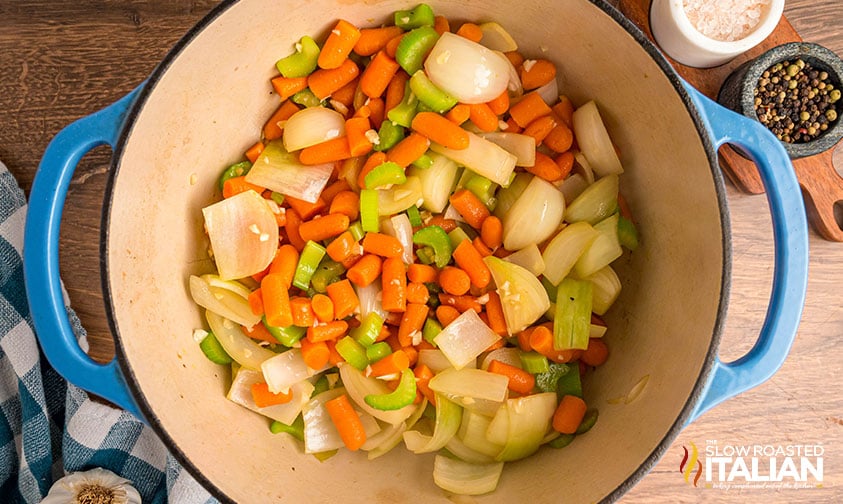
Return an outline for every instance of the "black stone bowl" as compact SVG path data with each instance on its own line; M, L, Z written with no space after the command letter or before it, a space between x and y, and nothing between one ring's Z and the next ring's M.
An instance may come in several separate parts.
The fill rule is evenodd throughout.
M819 71L826 71L829 75L829 80L837 90L843 85L843 60L833 52L826 48L817 44L800 42L795 42L777 46L736 68L725 80L718 94L717 101L724 106L754 120L759 120L755 110L755 100L754 91L764 71L780 62L801 59ZM843 98L836 103L838 118L830 123L828 129L812 140L801 143L781 142L792 159L806 157L821 153L833 147L843 136L843 121L840 117L843 113Z

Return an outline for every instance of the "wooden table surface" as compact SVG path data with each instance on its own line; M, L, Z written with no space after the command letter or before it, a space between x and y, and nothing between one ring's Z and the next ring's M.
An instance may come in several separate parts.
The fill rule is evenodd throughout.
M784 366L770 381L715 408L684 430L653 471L625 496L622 502L843 502L843 345L837 338L843 336L843 244L826 241L810 232L810 277L804 314L796 341ZM53 135L70 122L116 101L148 76L172 45L217 2L206 0L150 0L140 3L123 0L26 1L4 0L0 2L0 157L28 194L42 152ZM73 305L89 333L92 357L103 362L111 358L114 346L105 319L100 287L98 245L102 196L109 167L110 150L99 147L83 158L71 182L61 230L60 259L63 277ZM693 442L702 450L708 440L724 445L755 445L822 444L824 448L824 480L821 488L799 489L775 488L695 488L684 481L679 469L684 447ZM728 184L734 249L733 286L725 337L720 352L725 361L741 356L752 344L762 323L770 290L773 252L771 224L764 196L744 195ZM843 3L838 0L787 0L785 14L803 38L843 55ZM834 154L838 172L843 165L843 148Z

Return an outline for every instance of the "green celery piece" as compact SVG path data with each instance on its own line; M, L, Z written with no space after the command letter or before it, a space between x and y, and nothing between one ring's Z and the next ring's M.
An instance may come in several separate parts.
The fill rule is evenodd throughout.
M386 161L373 168L364 178L366 189L374 189L389 185L398 184L402 184L406 182L406 176L404 168L400 165L391 161Z
M416 167L421 169L425 169L430 168L433 164L433 159L426 154L424 154L410 164Z
M452 231L448 233L449 239L452 249L456 249L462 241L467 240L471 240L470 236L467 233L462 227L456 226Z
M396 49L395 60L408 74L412 76L418 72L422 67L424 62L424 58L436 43L439 38L439 33L431 26L421 26L406 33L401 39ZM430 106L435 108L435 104Z
M349 334L358 343L364 347L369 347L374 344L377 338L380 333L384 323L384 319L377 312L373 311L368 313L359 326L353 329Z
M417 112L418 99L411 90L408 82L405 86L405 91L401 102L393 108L387 112L387 119L392 122L405 128L409 128Z
M392 353L392 350L388 343L382 341L373 344L366 348L366 354L368 359L371 364L383 358Z
M411 224L411 226L416 227L422 226L423 223L421 217L418 207L416 205L412 205L411 207L407 209L406 213Z
M638 232L633 222L621 215L618 221L618 237L620 244L629 250L633 251L638 247L639 241Z
M305 88L305 89L298 92L293 95L290 99L295 103L303 106L308 108L321 106L322 102L309 88Z
M316 69L318 57L320 49L314 40L308 36L304 36L297 45L297 51L276 62L276 67L281 74L287 78L292 78L305 77L309 75Z
M496 201L495 195L498 185L487 178L477 174L472 174L465 182L463 187L471 192L480 199L489 210L493 212Z
M271 198L276 204L281 205L284 203L285 196L281 193L272 190L271 194Z
M275 434L282 433L288 433L303 442L303 436L304 424L302 415L300 413L292 424L288 425L278 421L273 421L270 426L270 431Z
M578 397L582 397L582 385L579 370L579 366L576 362L569 365L569 371L560 377L557 382L556 391L559 398L561 398L567 395L573 395Z
M311 285L314 291L318 293L325 293L328 285L340 279L340 276L345 272L345 268L341 264L326 257L322 260L311 278Z
M360 214L360 221L363 232L379 232L378 202L378 195L376 190L372 189L362 189L359 194Z
M557 286L552 284L548 279L542 276L540 280L548 295L549 300L555 305L557 293Z
M206 357L211 361L217 364L226 365L231 363L232 359L224 349L216 337L212 332L208 332L204 339L199 343L200 348Z
M264 325L270 333L278 342L287 347L291 347L303 337L306 332L306 328L295 326L281 327L273 326L267 323L265 316L262 319Z
M588 345L592 307L592 282L585 280L579 280L568 277L561 281L557 288L556 309L554 320L554 348L558 350L577 349L586 349Z
M222 192L225 183L228 179L246 175L252 166L249 161L244 161L233 164L224 170L219 180L219 188Z
M408 369L404 369L398 385L396 389L389 393L383 394L370 394L363 397L366 404L375 409L383 411L390 411L399 409L409 405L415 400L417 391L415 377L412 370Z
M432 247L427 246L420 248L416 251L416 255L420 262L427 265L433 264L435 261L435 253Z
M383 120L378 132L378 142L374 147L374 151L386 151L395 145L403 139L405 135L404 127L390 120Z
M574 434L562 434L550 441L548 444L550 447L559 449L567 446L574 440L575 436Z
M579 426L575 432L575 434L579 435L588 432L595 424L597 420L599 415L599 411L595 408L589 408L586 412Z
M329 459L334 456L338 453L338 448L333 450L329 450L324 452L313 453L313 455L318 461L323 462Z
M395 25L405 30L409 30L423 26L434 26L435 18L432 8L428 5L423 3L410 10L399 10L394 13L393 21Z
M521 352L519 356L523 369L532 374L545 373L550 369L547 357L536 352L530 351L532 352Z
M359 220L350 224L348 231L350 231L355 241L359 241L364 237L365 233L362 226L361 222Z
M559 380L573 369L573 366L562 363L550 362L548 371L536 374L536 387L543 392L557 392L558 384Z
M350 336L345 336L336 342L336 349L346 362L362 372L369 364L365 348Z
M449 110L457 104L458 100L436 86L427 76L423 70L417 70L412 76L409 81L410 88L420 102L428 107L433 111L441 114Z
M413 238L413 243L419 245L430 246L433 250L436 266L443 269L450 261L453 249L448 234L439 226L434 225L422 228L414 233ZM420 260L423 258L419 256ZM421 251L421 248L417 253Z
M321 374L319 378L314 384L314 389L311 394L311 398L317 396L317 395L330 389L330 384L327 375Z
M434 340L435 338L443 329L442 325L434 318L428 318L425 322L422 331L422 335L423 339L434 346L437 346ZM431 300L437 296L431 296Z
M326 249L314 241L310 240L305 245L301 253L295 272L293 280L293 285L303 290L308 290L313 275L326 253Z

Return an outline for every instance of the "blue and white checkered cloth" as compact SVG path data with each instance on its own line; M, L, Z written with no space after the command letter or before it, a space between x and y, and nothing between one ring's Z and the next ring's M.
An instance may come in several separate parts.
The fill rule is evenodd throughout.
M140 493L144 503L212 503L217 501L186 472L167 451L152 429L127 412L90 400L86 392L64 381L50 366L38 347L25 294L22 254L26 202L24 194L14 178L0 161L0 502L38 503L48 492L53 482L68 473L99 467L109 470L130 481ZM87 347L85 332L72 310L67 308L83 349Z

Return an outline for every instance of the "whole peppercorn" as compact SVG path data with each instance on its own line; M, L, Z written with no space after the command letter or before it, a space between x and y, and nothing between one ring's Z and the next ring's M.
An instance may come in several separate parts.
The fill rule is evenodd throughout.
M755 96L754 103L756 115L763 124L775 134L778 139L788 143L802 143L811 141L828 129L839 118L836 103L841 99L841 92L830 79L828 72L815 68L809 63L801 59L795 61L783 61L772 66L763 73L754 91Z

